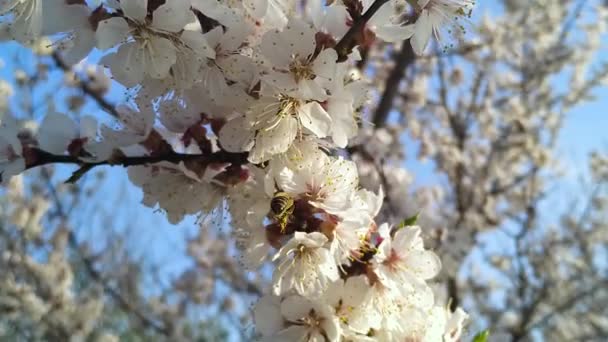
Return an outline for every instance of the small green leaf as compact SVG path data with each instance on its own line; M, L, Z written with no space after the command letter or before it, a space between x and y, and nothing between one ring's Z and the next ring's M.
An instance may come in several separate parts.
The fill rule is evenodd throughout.
M411 226L416 225L417 221L419 217L420 213L415 214L415 215L405 219L396 227L396 230L399 230L407 226Z
M473 338L472 342L487 342L490 333L489 330L486 330L479 333Z

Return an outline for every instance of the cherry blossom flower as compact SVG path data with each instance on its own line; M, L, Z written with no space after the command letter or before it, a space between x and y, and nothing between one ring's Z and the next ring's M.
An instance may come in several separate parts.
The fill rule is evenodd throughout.
M99 130L102 140L97 143L92 142L87 145L87 151L91 153L93 160L106 159L110 157L114 150L135 145L145 140L150 133L153 127L155 115L150 108L146 108L142 111L137 111L125 105L117 106L117 112L119 116L116 121L117 125L111 127L105 124L100 126Z
M230 88L228 82L241 82L249 88L256 78L253 75L255 71L252 60L238 53L238 51L245 42L250 33L248 27L242 23L235 24L225 31L220 27L216 27L203 35L208 44L213 50L213 55L203 66L201 70L200 80L202 87L209 89L209 94L210 98L219 99L218 102L232 98Z
M403 289L405 295L415 288L424 288L427 286L424 281L433 277L438 273L441 267L441 262L435 254L423 248L423 241L420 235L421 231L419 227L405 227L400 229L391 237L390 235L385 237L378 247L378 252L374 258L375 272L383 284L389 286L393 283L393 287ZM385 230L388 225L384 225Z
M356 189L358 182L356 167L353 162L339 158L333 159L320 152L311 157L311 164L305 168L298 168L294 170L286 168L280 171L276 180L278 188L286 192L295 198L302 198L307 200L310 204L331 214L338 214L349 206L349 200Z
M282 295L294 290L300 295L308 297L315 294L319 294L328 286L330 282L337 280L339 276L337 267L328 250L324 247L327 242L327 237L321 233L317 232L310 233L296 232L294 236L281 248L273 258L277 265L273 275L273 293L276 295Z
M249 160L253 163L260 163L269 159L273 156L287 151L299 135L306 133L322 138L330 133L331 118L318 102L306 102L280 93L273 96L267 96L260 99L252 105L246 116L238 117L229 121L222 129L220 133L220 144L227 150L233 152L249 151Z
M116 53L109 54L103 58L102 63L108 65L112 71L115 78L127 85L132 86L143 80L146 75L152 78L161 79L167 77L171 68L178 59L178 55L185 60L180 61L180 67L192 59L191 54L203 54L211 53L202 35L187 31L178 34L188 23L194 20L194 15L189 9L191 3L187 0L175 0L162 5L153 12L151 22L147 20L147 0L131 0L120 2L124 17L113 17L100 22L96 32L97 42L97 47L103 50L108 49L116 45L121 44Z
M141 166L137 166L129 168L128 174L131 181L143 189L144 195L142 203L147 206L153 208L157 206L167 213L167 217L170 222L174 224L179 223L186 215L199 213L202 210L207 213L212 212L221 203L224 190L219 186L195 177L183 167L175 167L175 165L162 163L151 167ZM189 194L190 198L185 201L184 194Z
M251 171L252 177L247 181L236 186L228 190L228 199L231 216L235 230L233 234L237 242L237 246L242 254L241 261L247 268L254 269L259 267L266 261L271 248L266 233L264 225L264 221L270 210L270 202L274 192L268 185L269 182L263 170L252 166Z
M278 317L277 310L285 323L259 330L262 334L265 341L338 341L341 334L341 330L338 317L335 315L332 307L321 301L316 301L296 295L285 298L278 306L271 300L260 300L253 311L258 313L258 320L267 320L259 314L263 312L272 317Z
M374 224L373 220L377 215L384 199L382 188L377 195L364 189L361 189L352 194L350 199L348 199L349 207L345 210L340 212L341 221L337 223L331 232L330 236L332 237L330 249L338 264L351 265L351 259L357 250L366 245L365 240L366 235L369 234L370 227Z
M333 82L336 71L337 52L332 49L322 50L318 55L314 56L316 46L315 31L306 23L300 20L291 20L283 31L274 30L265 34L260 45L261 54L270 62L271 70L267 75L263 75L262 79L269 84L278 89L280 93L304 100L316 100L323 101L327 99L326 87Z
M370 328L369 322L362 315L364 311L355 309L363 306L370 288L364 276L355 276L344 280L341 279L331 284L326 291L320 301L332 306L336 316L339 318L341 328L345 336L353 337L359 334L366 335Z
M418 5L421 10L420 14L414 25L414 31L411 37L411 43L414 50L418 55L423 53L432 35L440 42L440 31L446 24L452 22L456 18L465 16L471 10L474 5L474 0L419 0Z
M337 66L333 84L329 88L332 95L326 102L327 111L332 119L332 127L331 134L333 142L338 148L345 148L348 144L349 140L357 134L360 114L358 110L368 101L369 97L367 87L364 81L352 79L348 74L349 70L346 63L342 63ZM355 51L349 55L349 62L353 63L361 59Z

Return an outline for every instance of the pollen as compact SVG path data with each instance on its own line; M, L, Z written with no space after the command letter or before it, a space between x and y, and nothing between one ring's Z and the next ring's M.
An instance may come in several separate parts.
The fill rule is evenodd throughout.
M282 118L295 114L297 110L300 105L300 101L294 98L285 96L281 98L281 99L278 112L277 111L277 116L278 116Z
M311 80L315 78L315 75L312 69L312 65L306 60L303 61L299 59L295 59L290 65L289 69L294 78L296 82L300 82L302 80Z

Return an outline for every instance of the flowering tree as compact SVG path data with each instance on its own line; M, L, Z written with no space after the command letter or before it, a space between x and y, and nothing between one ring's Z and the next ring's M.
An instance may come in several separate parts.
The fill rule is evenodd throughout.
M526 199L527 211L521 218L501 231L504 243L514 246L506 251L484 246L479 247L484 256L483 260L475 265L473 271L466 279L465 299L476 302L477 317L486 317L494 323L493 338L499 341L523 341L529 339L532 334L539 333L549 339L560 341L572 340L599 341L605 338L608 326L606 320L606 288L608 277L606 265L601 261L608 245L606 221L606 205L607 201L606 182L607 158L593 153L590 164L592 181L590 188L578 205L572 203L566 212L548 227L543 225L540 216L542 212L542 195ZM536 182L529 185L527 194L532 195L536 193L535 186L542 184L538 176ZM496 297L496 301L487 301L488 296Z
M457 277L480 232L494 230L529 213L535 199L545 190L539 183L556 167L551 154L564 113L585 99L606 78L606 67L587 72L594 63L606 17L599 3L594 18L579 15L585 6L563 1L504 1L506 15L500 19L485 19L475 27L476 38L464 40L465 24L474 4L472 0L353 0L333 1L257 0L235 1L191 0L109 0L94 4L83 0L0 0L0 35L34 47L43 44L55 64L70 75L71 86L79 89L116 121L112 125L88 116L70 116L53 109L44 114L37 130L15 112L3 115L0 128L0 172L5 183L23 171L53 164L76 164L77 168L66 182L79 184L83 176L104 165L125 167L132 183L143 190L145 206L161 209L173 224L190 215L215 215L227 207L230 214L231 237L204 231L189 247L198 267L221 267L224 284L237 292L261 297L252 310L257 336L267 340L392 340L459 341L467 314L457 306L468 303L475 313L495 324L500 307L484 301L480 283L463 287ZM444 186L411 190L411 176L403 166L405 146L399 142L407 131L411 140L420 142L420 156L433 160L438 175L447 179ZM121 308L147 327L174 338L189 338L170 329L179 314L153 319L136 307ZM201 294L201 280L195 267L174 284L189 299ZM110 83L105 71L134 96L124 104L114 105L106 97ZM542 326L528 323L533 316L524 316L519 325L505 329L515 340ZM272 264L271 279L252 282L237 266L237 262L250 271ZM104 53L97 68L84 68L78 63L95 49ZM439 275L449 302L436 295L427 282ZM550 82L553 76L571 77L571 87L564 93ZM226 251L235 242L240 258L229 262ZM452 39L428 43L449 30ZM531 302L507 305L524 312ZM567 65L576 65L576 71L568 76ZM438 251L441 259L423 244ZM546 267L530 262L530 268ZM201 250L213 258L200 257ZM463 40L456 48L452 41Z
M389 98L389 103L397 102L401 115L395 125L387 121L390 105L385 111L381 101L373 119L376 129L370 133L372 143L365 142L362 149L353 149L360 168L366 174L365 185L391 184L385 215L393 218L408 217L421 210L421 221L428 230L435 229L431 241L451 264L444 267L451 279L475 243L477 233L493 229L526 212L529 185L538 182L538 176L556 173L562 166L553 154L563 119L570 109L593 97L593 90L607 80L608 68L596 53L605 34L606 10L601 2L590 5L534 1L523 3L505 0L506 14L501 18L484 17L476 29L478 40L445 52L417 58L411 74L401 83L403 72L399 64L392 71L373 59L385 57L371 51L371 63L389 74L387 88L382 99ZM432 161L439 175L446 178L446 184L430 188L417 189L413 201L402 201L405 196L411 196L412 175L401 167L404 157L403 147L397 143L405 130L420 146L417 157ZM568 80L569 85L564 91L554 79L559 77ZM545 192L544 186L534 186L538 194ZM451 298L459 298L452 283ZM397 53L395 61L402 61L403 54Z
M174 224L190 214L211 213L226 202L230 211L233 231L246 266L254 269L269 261L275 265L270 285L253 310L257 333L267 339L395 339L458 340L466 314L460 309L454 315L436 302L426 281L437 275L441 264L436 254L424 249L419 226L376 225L375 220L383 199L382 190L377 193L359 189L356 165L334 149L346 147L358 130L357 120L368 94L366 83L349 70L361 59L358 46L371 44L374 39L400 43L421 55L431 37L456 17L466 16L473 4L469 1L423 1L411 4L398 1L348 1L325 4L310 1L300 10L294 1L246 1L241 3L189 0L158 1L138 0L107 1L93 9L84 1L27 1L2 1L0 12L8 17L2 28L3 34L25 43L48 35L56 48L51 56L66 71L95 47L105 53L100 63L108 68L116 82L137 89L134 103L115 107L107 104L97 84L80 80L81 87L115 118L120 127L100 125L91 117L74 118L59 112L46 113L36 133L27 129L16 116L6 115L2 118L2 177L5 182L24 170L55 163L72 163L80 166L67 181L74 184L86 173L101 165L121 165L127 168L131 181L144 190L144 205L160 207Z
M404 49L394 52L394 64L387 63L382 48L369 50L366 65L382 76L375 80L382 95L372 118L375 127L367 131L360 145L349 148L358 164L363 185L373 187L383 183L388 190L382 215L394 221L420 213L419 221L428 233L428 243L442 255L444 292L454 306L462 303L473 310L482 327L499 328L506 311L511 318L509 328L492 338L510 340L528 340L534 333L565 340L601 336L602 330L569 325L567 335L557 335L556 325L574 318L575 312L602 317L601 309L582 304L580 311L571 311L567 304L583 298L589 302L606 303L596 285L590 291L587 282L602 284L606 276L590 263L584 263L585 277L566 272L558 283L555 279L537 280L546 275L548 259L535 263L527 261L555 254L554 265L560 264L558 244L551 241L555 233L565 236L559 248L569 248L572 255L581 255L580 249L593 234L581 233L597 220L591 218L599 208L591 210L573 225L553 223L555 211L542 210L541 206L554 190L562 168L560 155L555 155L556 143L564 118L572 108L592 98L594 90L606 82L606 61L599 56L606 29L606 10L603 2L503 1L504 16L484 16L475 29L479 37L459 46L417 57ZM416 186L412 174L401 166L415 164L402 144L404 131L409 134L405 144L420 144L417 158L430 161L443 182L429 187ZM483 260L502 260L501 266L509 265L508 278L487 268L495 266ZM600 258L606 242L595 237L591 259ZM560 296L573 300L550 299L545 288L558 286ZM484 247L482 241L495 241L506 247ZM541 319L542 313L551 312L551 321ZM573 214L569 206L562 215L571 218ZM554 225L553 233L546 233L548 225ZM510 278L512 282L508 285L496 286ZM546 247L540 251L532 248L539 244ZM566 88L556 79L568 80ZM520 243L516 252L508 246L516 245ZM569 281L569 287L557 285ZM497 303L494 296L503 296Z
M558 247L546 231L556 212L544 215L541 205L556 186L547 180L559 181L560 157L553 154L563 119L572 108L592 98L594 89L606 82L606 61L597 55L605 38L606 10L602 2L590 2L504 1L505 13L502 17L485 16L477 26L478 39L446 51L416 57L403 49L394 54L394 67L385 62L386 56L381 49L369 51L367 64L386 77L377 79L379 90L387 83L373 118L375 129L369 130L362 145L349 148L358 164L363 184L372 187L383 183L388 190L382 215L391 221L421 213L419 220L429 233L428 240L443 256L445 292L453 305L458 305L463 297L478 318L485 316L488 323L480 326L497 327L505 310L518 323L509 327L503 336L507 340L526 340L536 333L556 337L555 325L573 318L573 311L563 310L565 301L548 298L545 288L557 285L562 297L606 303L596 286L592 292L574 273L566 273L559 283L554 279L541 282L549 260L529 264L529 259L559 254ZM403 163L413 164L400 142L405 131L410 135L406 143L420 143L418 158L431 161L438 175L446 181L431 187L418 187L413 191L413 176L402 167ZM581 233L597 220L583 214L579 226L562 224L551 230L565 236L563 243L575 255L581 255L580 248L588 237ZM497 275L484 260L506 260L512 284L496 287L496 282L506 282L505 277ZM605 273L599 272L588 261L584 266L586 282L604 284ZM602 336L601 330L570 328L569 335L557 335L563 338ZM481 235L485 241L492 240L508 246L520 244L517 251L482 246ZM600 258L606 242L595 238L591 259ZM542 315L537 309L553 311L550 322L534 322ZM602 317L603 311L584 305L579 312ZM476 271L472 275L469 263L464 271L460 265L472 255ZM499 303L488 299L494 296L505 296ZM568 79L565 90L556 79ZM533 249L536 244L547 245L542 251ZM393 103L397 103L398 113L390 113ZM574 214L567 208L562 216L570 217ZM566 280L571 286L559 286Z

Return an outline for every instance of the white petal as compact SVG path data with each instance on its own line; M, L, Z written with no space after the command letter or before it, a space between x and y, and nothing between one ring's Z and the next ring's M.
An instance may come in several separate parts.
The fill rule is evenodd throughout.
M243 6L247 9L252 16L256 18L262 18L265 14L267 10L268 6L268 1L264 0L243 0L242 2Z
M268 84L276 88L281 92L286 93L293 92L298 90L298 85L293 77L290 73L272 72L270 74L262 76L262 80Z
M388 1L380 7L368 22L369 27L384 25L390 22L390 18L394 15L395 11L394 10L394 4L392 1Z
M147 6L148 0L122 0L120 3L123 11L126 16L132 19L144 23L147 13Z
M253 310L255 325L256 330L263 336L269 336L274 334L280 330L283 326L283 319L280 312L280 301L278 297L268 295L261 298L256 304Z
M97 43L97 48L104 50L108 49L124 41L128 38L129 32L129 27L127 22L124 18L118 17L113 17L109 19L103 20L99 23L95 36Z
M307 188L306 182L296 181L303 177L297 177L293 170L286 167L284 167L278 174L275 178L276 178L276 182L279 188L288 193L293 194L301 194L306 192Z
M288 20L287 15L292 13L295 9L295 1L291 0L267 0L268 5L265 17L264 18L264 23L274 28L282 28L286 25Z
M295 118L291 117L287 117L282 119L278 126L273 129L268 131L260 130L255 140L255 145L250 152L248 160L253 163L259 163L268 160L274 155L286 152L296 138L298 131L297 122Z
M192 31L184 31L181 36L181 39L184 43L187 46L191 49L197 54L202 57L209 58L215 58L215 50L210 46L206 40L204 35L198 32Z
M349 15L346 7L341 5L334 5L327 7L325 22L324 24L327 32L335 37L341 37L348 31L349 27L347 24L349 19Z
M317 29L321 28L323 24L324 14L323 7L324 9L324 7L321 1L307 1L306 4L306 8L307 14L312 20L314 25Z
M115 130L103 124L100 128L101 135L104 139L106 144L111 146L112 148L125 147L133 145L143 141L143 137L131 131L126 129L120 130Z
M292 92L293 96L297 98L309 100L323 101L327 100L328 96L325 90L317 80L306 80L299 80L297 91Z
M424 51L430 39L432 32L432 27L429 16L429 12L426 10L424 10L418 19L415 24L415 32L411 39L412 48L416 54L421 55Z
M365 299L370 290L370 287L367 281L365 276L355 276L347 279L344 285L344 291L342 294L342 298L346 306L357 306L361 304Z
M337 52L333 49L325 49L316 58L313 63L313 69L314 73L317 77L321 77L324 81L331 82L336 73L336 64L338 57Z
M302 58L308 57L314 53L316 46L315 32L308 23L298 19L292 19L283 32L283 38L288 44L287 46L292 54Z
M253 141L253 132L250 131L245 117L239 117L229 121L220 129L219 140L222 148L229 152L233 152L235 153L247 151L251 149Z
M215 49L219 43L224 33L223 32L223 28L220 26L218 26L208 32L204 34L204 36L209 46Z
M331 341L336 341L340 340L339 336L340 338L341 331L339 323L337 319L332 319L326 318L324 322L323 323L323 329L328 340ZM326 339L322 336L320 336L319 341L326 341Z
M239 19L241 19L241 13L236 9L230 8L217 0L191 0L192 7L202 12L207 16L218 21L222 25L227 27L231 27L236 24L237 24Z
M387 42L394 43L402 41L413 36L415 31L414 29L414 25L399 26L395 25L388 25L386 26L380 27L375 30L375 33L378 37Z
M409 270L416 276L424 280L430 279L434 277L438 274L441 269L441 262L438 256L434 253L430 251L411 251L407 256Z
M118 0L106 0L105 2L105 6L109 6L107 7L117 10L121 8L119 3Z
M313 342L312 340L308 340L307 337L308 337L310 328L305 325L292 325L276 334L270 339L263 342L291 342L295 341L302 342L306 341L307 342Z
M176 58L176 49L172 42L165 38L155 37L149 40L150 47L146 51L146 73L153 78L162 79L168 76L170 68L175 64Z
M407 250L413 248L416 240L420 239L421 229L416 226L408 226L401 229L394 235L392 240L395 245L399 246L399 250Z
M136 111L132 109L125 105L118 105L117 110L121 123L132 131L144 137L148 135L154 123L155 115L153 111L149 109L148 110L144 109L141 111Z
M86 26L90 27L88 20L90 13L90 11L86 5L67 5L66 1L58 0L45 0L41 1L37 0L43 4L43 12L45 18L62 18L59 20L43 20L43 35L51 35L59 32L63 32L79 30Z
M270 246L267 241L266 234L265 236L264 228L260 226L261 233L255 234L254 235L245 253L247 258L244 261L244 266L248 269L254 271L262 266L264 262L268 259L268 255L270 250Z
M22 4L21 12L17 14L10 28L12 36L17 40L23 42L29 42L39 37L42 32L43 27L42 6L42 1L29 1Z
M114 78L125 86L130 87L134 86L142 80L144 75L145 62L142 54L143 50L139 49L139 44L133 42L121 45L116 53L109 54L103 57L99 64L108 66L110 69Z
M177 32L183 29L185 25L189 23L189 19L192 14L190 10L190 0L170 0L156 9L153 13L153 20L152 25L154 28L170 32Z
M254 62L248 57L238 54L234 54L220 60L216 61L218 65L223 71L226 78L239 83L245 86L248 90L251 85L256 83L258 75Z
M318 137L322 138L328 135L330 131L332 121L330 116L323 108L319 103L315 102L311 102L301 107L298 111L299 118L302 125L309 130Z
M71 118L64 114L58 113L52 113L47 115L46 115L40 127L38 134L38 139L41 149L54 154L63 154L72 140L76 138L77 127L75 123Z
M292 60L292 52L289 46L291 43L285 40L283 33L277 30L271 30L264 35L259 46L263 55L269 60L272 66L279 68L287 68Z
M313 305L311 301L303 297L296 295L285 298L281 304L281 313L287 320L292 321L297 321L309 315L310 310L313 309Z
M252 29L246 22L240 22L237 24L229 27L229 29L224 33L219 42L223 51L228 52L236 51L243 43L248 37L251 33Z
M88 56L91 51L95 46L96 39L95 38L95 32L92 30L88 30L84 29L79 31L74 35L73 44L68 50L63 52L63 57L65 62L69 65L73 65L78 63Z
M2 15L12 10L14 6L15 6L20 2L22 2L19 0L0 0L0 15Z
M85 137L90 139L94 139L97 135L97 131L98 127L97 119L91 116L87 115L88 116L83 116L80 120L80 135L81 137Z

